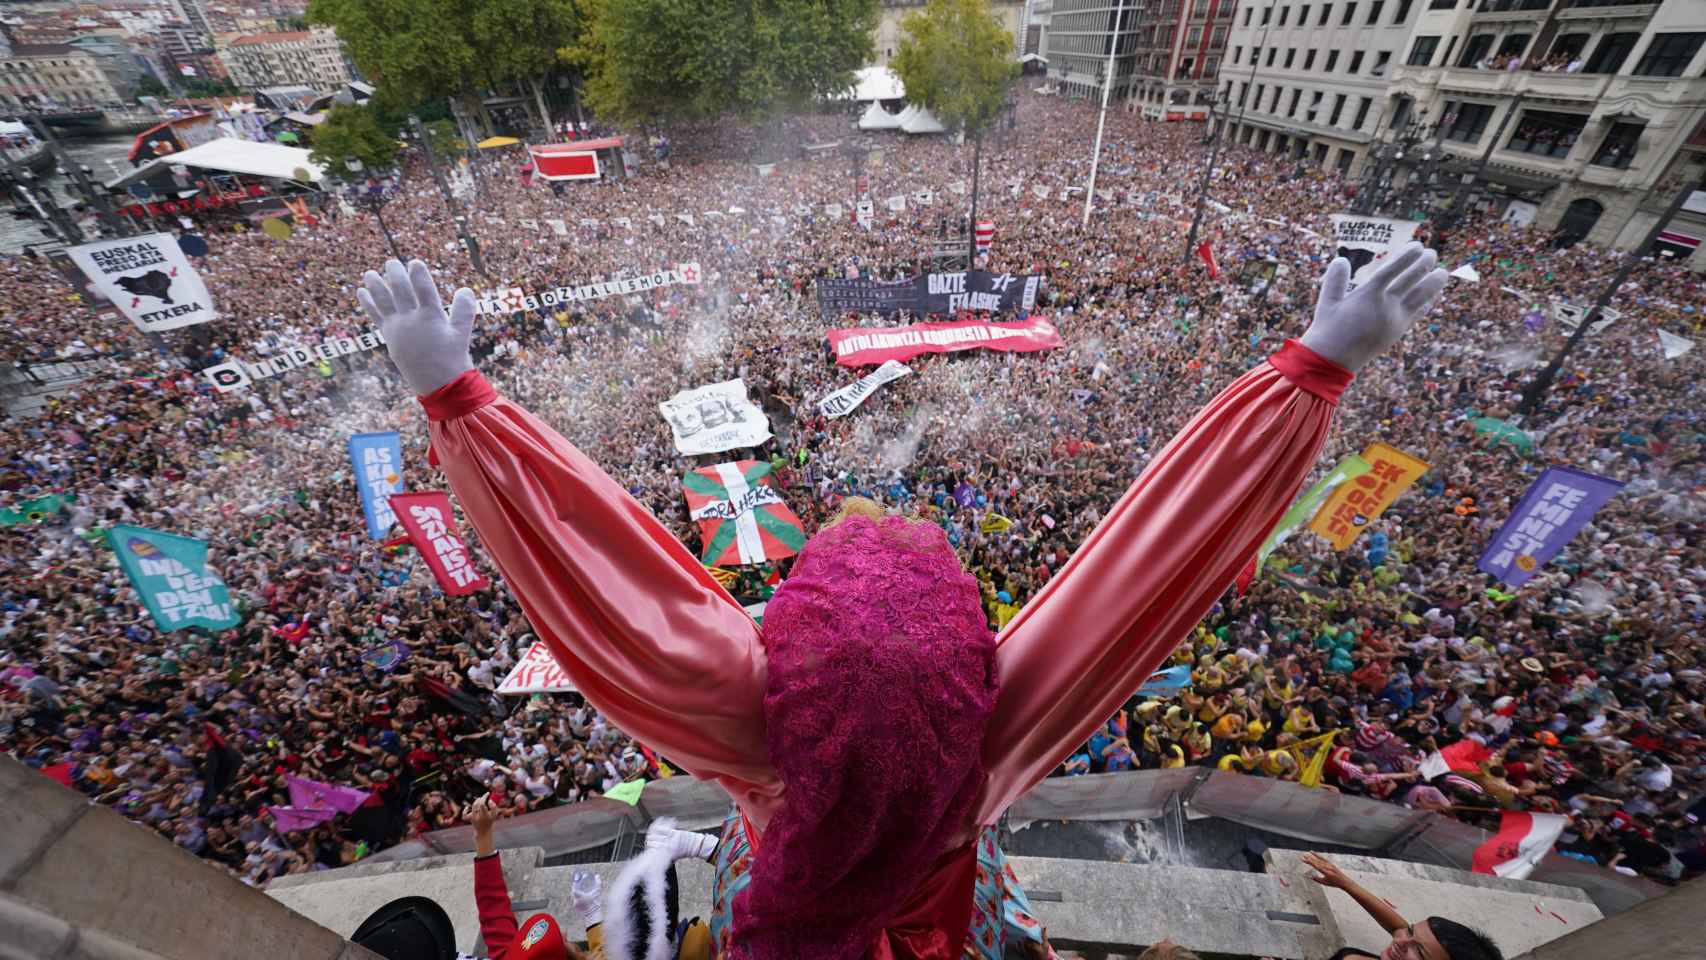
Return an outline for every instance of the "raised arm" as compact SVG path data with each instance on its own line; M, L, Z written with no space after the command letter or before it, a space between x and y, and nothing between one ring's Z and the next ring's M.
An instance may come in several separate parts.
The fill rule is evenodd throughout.
M1433 253L1413 244L1387 261L1353 292L1346 294L1350 264L1341 258L1327 268L1314 321L1301 341L1294 341L1224 390L1166 446L1053 580L1019 613L997 640L1001 695L984 742L987 779L971 825L992 823L1013 799L1041 780L1137 689L1213 604L1277 522L1314 463L1329 428L1334 404L1358 368L1392 344L1437 298L1447 280Z
M447 317L430 272L418 259L405 268L393 259L383 277L368 271L357 298L379 324L394 363L419 395L429 417L433 458L445 472L458 501L543 642L586 698L618 727L702 779L717 779L750 815L764 821L782 789L767 759L762 711L766 665L757 626L673 535L599 467L538 418L500 396L472 366L467 347L476 308L472 292L459 289Z

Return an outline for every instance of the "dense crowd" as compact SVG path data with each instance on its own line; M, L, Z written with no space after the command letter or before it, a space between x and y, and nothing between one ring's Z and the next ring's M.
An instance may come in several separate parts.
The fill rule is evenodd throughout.
M813 281L828 276L906 277L920 270L945 233L961 236L973 149L946 139L856 135L841 114L758 127L712 124L669 129L667 163L648 155L626 181L526 186L515 152L476 160L464 199L486 272L476 271L419 156L408 155L381 215L400 249L475 290L540 290L698 262L704 282L502 316L482 315L475 357L497 387L563 431L697 551L680 487L683 470L749 454L680 457L656 403L680 390L740 376L777 436L752 454L773 461L785 500L812 533L852 493L940 523L983 586L992 625L1000 627L1054 574L1153 455L1219 389L1305 327L1347 182L1289 159L1223 147L1204 226L1220 275L1184 252L1202 129L1110 114L1090 226L1080 224L1094 118L1086 108L1028 95L984 147L977 211L997 226L987 269L1044 277L1041 313L1057 323L1066 345L1047 353L926 356L846 418L824 419L815 401L858 375L829 359L827 327L910 319L822 317ZM411 833L456 825L467 801L489 792L506 814L574 801L664 769L573 695L499 700L491 691L533 639L501 580L468 599L445 598L417 555L368 537L344 446L353 432L400 430L409 489L438 489L418 406L378 350L215 393L198 370L364 329L354 284L390 254L372 213L331 200L283 241L227 222L202 225L210 253L197 261L223 318L146 339L40 259L8 256L0 273L0 355L15 360L100 355L100 371L33 417L1 421L0 506L59 492L75 496L62 513L0 531L0 746L250 880L349 862ZM1289 540L1243 597L1230 593L1177 652L1195 683L1169 700L1135 700L1062 767L1062 774L1200 763L1296 780L1302 773L1293 744L1340 730L1327 786L1474 818L1499 807L1574 812L1565 851L1670 881L1706 868L1699 827L1706 773L1697 756L1706 683L1695 638L1705 613L1700 351L1665 360L1655 329L1692 336L1703 302L1700 276L1669 264L1641 264L1616 302L1624 319L1585 341L1526 430L1531 452L1476 433L1475 417L1511 418L1520 388L1563 339L1546 299L1589 303L1622 259L1587 243L1559 251L1539 230L1472 217L1448 239L1446 265L1474 264L1480 281L1454 280L1434 314L1345 394L1322 468L1380 439L1430 463L1429 472L1350 548L1338 553L1305 532ZM97 532L119 522L204 538L245 617L218 635L157 630ZM1475 569L1476 557L1545 464L1561 463L1628 481L1624 491L1533 582L1510 594ZM370 791L356 813L310 830L281 830L264 808L288 803L288 775ZM1488 748L1474 769L1423 781L1419 760L1467 738ZM742 569L736 595L756 600L781 563ZM847 215L863 193L877 201L869 228ZM787 144L836 144L770 165ZM399 664L369 654L396 641L408 648Z

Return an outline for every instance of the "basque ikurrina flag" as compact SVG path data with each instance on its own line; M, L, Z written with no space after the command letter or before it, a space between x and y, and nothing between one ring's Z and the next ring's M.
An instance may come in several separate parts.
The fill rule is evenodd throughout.
M692 518L699 523L703 546L701 562L718 566L761 563L797 554L805 542L802 524L783 501L774 486L769 463L754 460L744 460L691 470L683 476L684 493Z

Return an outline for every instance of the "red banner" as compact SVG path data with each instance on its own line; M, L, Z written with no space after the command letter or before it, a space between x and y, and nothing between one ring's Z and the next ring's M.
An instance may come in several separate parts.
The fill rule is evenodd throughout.
M967 321L917 324L899 327L861 327L830 330L828 336L838 363L849 367L880 364L890 360L904 361L925 353L946 353L978 348L1012 352L1033 352L1062 346L1062 340L1053 323L1038 317L1018 322Z
M464 544L453 528L454 518L448 495L444 492L394 493L388 499L397 520L404 528L408 536L432 570L441 588L450 596L460 596L489 587L489 581L475 567Z

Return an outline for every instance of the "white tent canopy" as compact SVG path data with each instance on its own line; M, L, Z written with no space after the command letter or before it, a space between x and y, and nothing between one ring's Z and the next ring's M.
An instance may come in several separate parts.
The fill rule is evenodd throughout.
M883 108L880 101L872 100L857 124L859 129L866 130L894 129L899 127L901 123L900 115L890 113Z
M927 109L910 103L899 117L899 129L909 134L945 133L946 129Z
M223 173L240 174L294 180L299 179L298 171L306 172L310 182L319 182L325 173L320 166L310 161L310 150L271 143L256 142L228 137L223 137L150 161L108 184L109 188L121 188L156 175L165 169L181 166Z
M885 100L901 99L905 94L904 86L897 74L888 67L873 67L861 68L856 74L852 98L858 101Z

